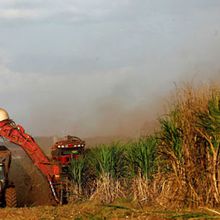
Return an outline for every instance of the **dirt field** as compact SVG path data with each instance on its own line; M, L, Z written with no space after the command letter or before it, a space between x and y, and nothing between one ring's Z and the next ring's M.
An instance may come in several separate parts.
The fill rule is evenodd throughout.
M75 219L129 219L127 218L134 219L146 219L147 216L149 220L153 219L158 220L164 219L159 217L155 218L155 216L151 217L146 213L141 213L143 214L132 212L132 210L102 207L97 207L89 205L90 204L85 205L85 204L81 205L77 205L70 205L59 207L43 206L30 208L8 209L8 208L0 210L0 219L11 219L16 220L16 219L20 220L24 219L37 220L37 219L42 220L49 220L60 219L64 220Z
M219 212L213 214L213 212L208 212L203 210L189 211L191 210L186 211L178 212L173 211L148 208L140 207L138 208L129 204L120 203L120 205L98 205L93 203L87 202L83 202L85 203L80 203L54 207L50 206L41 206L29 208L10 208L0 209L0 219L17 220L71 220L82 220L86 219L93 220L103 220L101 219L110 220L122 219L157 220L174 219L178 220L197 219L203 220L208 219L220 219Z

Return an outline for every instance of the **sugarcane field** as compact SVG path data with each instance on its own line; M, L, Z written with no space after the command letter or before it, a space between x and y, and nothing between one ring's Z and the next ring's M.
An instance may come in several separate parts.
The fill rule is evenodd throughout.
M14 144L6 143L12 153L12 165L8 176L14 183L17 196L17 203L15 207L4 207L0 212L7 219L71 219L98 219L119 218L162 219L166 218L185 219L188 215L190 219L194 216L204 218L216 218L220 215L218 211L219 203L219 169L218 159L219 144L220 96L220 87L212 85L195 88L187 84L175 91L172 96L172 102L167 103L167 112L158 118L158 125L154 132L129 140L121 139L112 140L108 143L100 143L92 146L85 145L85 149L76 158L72 157L67 169L68 177L68 189L65 203L54 204L50 196L51 192L46 180L23 151Z
M107 220L128 219L167 220L220 219L220 35L220 0L196 0L192 1L176 0L110 0L71 0L0 0L0 220Z

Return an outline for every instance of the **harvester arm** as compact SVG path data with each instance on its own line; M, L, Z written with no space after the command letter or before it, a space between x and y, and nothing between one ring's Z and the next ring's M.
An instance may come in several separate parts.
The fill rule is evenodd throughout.
M45 155L41 149L35 141L29 134L25 133L25 132L24 128L20 125L16 125L15 122L10 119L5 119L7 120L0 121L0 136L1 136L5 138L12 143L18 145L23 148L34 164L48 180L52 193L56 201L59 202L55 188L56 180L55 182L56 177L60 175L60 170L59 166L50 162L49 158Z

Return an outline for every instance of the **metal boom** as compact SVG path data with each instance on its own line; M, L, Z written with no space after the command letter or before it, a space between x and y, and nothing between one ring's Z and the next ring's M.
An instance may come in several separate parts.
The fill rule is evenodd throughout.
M53 164L49 159L43 152L39 146L35 141L33 137L26 133L25 132L24 128L20 125L16 125L14 121L10 119L5 119L7 120L0 121L0 136L4 137L5 138L12 143L13 143L20 146L26 153L32 161L34 164L47 179L49 183L50 188L54 197L57 202L59 202L59 201L55 187L56 183L56 177L59 177L60 173L60 169L58 165L57 164Z

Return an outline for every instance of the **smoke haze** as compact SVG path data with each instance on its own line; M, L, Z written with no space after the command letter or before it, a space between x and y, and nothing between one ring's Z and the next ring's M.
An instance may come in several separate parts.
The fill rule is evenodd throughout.
M82 1L34 0L30 1L24 0L1 0L0 5L0 70L1 84L0 89L1 107L7 109L11 117L18 123L22 124L30 134L43 136L52 135L65 135L69 133L85 137L94 136L110 136L114 135L131 136L139 135L143 131L152 131L159 115L163 113L163 106L169 97L169 93L175 89L174 85L186 81L197 83L207 83L220 79L220 12L220 2L216 0L211 1L203 0L197 0L188 2L181 0L157 0L153 1L143 0L124 0L118 1L88 0Z

